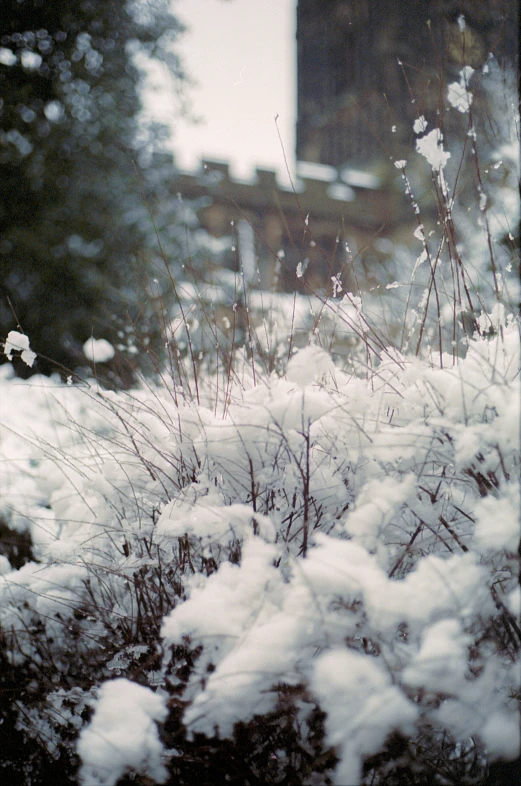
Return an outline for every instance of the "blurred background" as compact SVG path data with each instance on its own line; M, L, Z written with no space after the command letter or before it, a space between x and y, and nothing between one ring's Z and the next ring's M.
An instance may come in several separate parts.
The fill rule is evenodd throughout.
M461 83L462 67L469 66L469 80L491 185L497 194L494 235L510 257L518 244L518 200L515 183L519 140L514 111L503 111L517 101L518 7L510 0L251 0L3 0L0 17L0 337L15 329L28 335L39 358L32 369L14 363L18 373L90 373L85 343L90 338L107 340L114 350L101 363L107 379L118 385L132 385L137 369L161 363L166 343L178 340L176 319L202 303L222 323L231 307L246 308L244 291L336 297L343 291L373 291L391 286L422 249L413 233L419 224L394 161L407 161L409 184L422 206L424 225L436 227L437 199L426 162L414 158L415 138L426 129L441 128L453 151L451 164L470 159L469 115L445 103L447 85ZM472 251L474 266L486 265L483 242ZM472 237L475 215L462 218L462 231ZM463 167L458 189L476 189ZM228 340L223 327L209 342ZM412 132L417 118L423 118L422 131Z

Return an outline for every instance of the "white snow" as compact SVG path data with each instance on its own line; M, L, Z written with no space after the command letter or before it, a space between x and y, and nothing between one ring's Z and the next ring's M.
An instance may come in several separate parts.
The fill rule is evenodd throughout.
M443 357L444 365L389 349L372 375L347 373L322 346L310 345L292 353L285 375L261 374L254 385L248 356L243 356L240 376L215 404L215 389L201 382L200 405L174 387L145 387L128 394L91 394L90 389L36 376L26 383L2 372L2 514L16 529L30 528L39 561L11 571L6 559L0 565L0 623L15 636L43 619L47 638L59 642L63 624L76 624L73 612L84 596L86 579L111 566L101 584L113 603L111 614L124 619L135 614L131 577L158 564L176 564L181 541L193 566L182 578L183 592L164 614L161 633L166 665L170 644L203 648L188 679L184 720L189 733L232 735L234 724L274 710L278 696L274 684L305 685L326 713L326 733L340 760L335 776L338 783L357 783L364 757L378 752L393 728L413 735L424 721L463 740L477 734L493 756L511 755L517 744L510 713L511 667L481 651L475 635L485 624L500 624L490 587L505 565L514 565L517 530L520 392L518 324L499 306L478 318L484 335L470 338L465 358ZM81 733L79 745L84 783L114 785L124 772L143 772L159 783L165 772L155 723L166 716L161 696L146 688L118 680L102 685L92 723ZM124 671L134 657L126 642L107 657L107 670ZM334 307L353 320L361 316L361 299L351 294ZM479 681L468 678L475 648L489 665ZM506 584L505 608L519 609L519 594ZM484 495L472 474L499 478ZM148 677L150 686L164 685L165 671L157 670ZM17 335L10 346L24 352L29 342ZM301 550L305 527L309 538L305 560ZM361 650L361 641L377 642L378 649ZM438 709L427 697L445 696ZM92 646L86 636L77 647Z
M378 752L391 730L400 730L404 733L411 733L419 711L392 682L391 677L381 665L366 657L357 653L337 649L320 656L314 669L311 685L313 691L327 712L326 725L327 742L339 751L340 761L335 773L335 783L340 785L360 783L363 757Z
M29 70L34 70L40 67L42 61L42 57L38 53L28 49L24 49L21 53L20 57L23 67Z
M344 524L345 530L368 550L376 549L378 536L400 508L414 492L415 486L415 478L411 476L399 481L392 477L373 479L360 489L355 509L347 514Z
M290 382L294 382L303 387L316 379L334 371L334 365L329 354L319 347L313 346L309 346L298 351L289 361L286 376Z
M25 335L17 331L10 331L5 342L3 351L7 358L11 361L14 352L21 351L21 358L26 365L32 367L36 358L36 354L30 349L29 342L29 338Z
M416 134L420 134L425 132L427 128L428 123L423 115L422 115L416 119L413 125L413 129Z
M83 346L83 351L86 358L93 363L102 363L110 361L114 357L115 353L114 347L105 339L95 339L92 337L85 342Z
M521 524L520 520L521 500L519 482L505 484L502 495L499 499L492 496L488 496L480 500L475 509L476 524L475 537L481 548L515 553L521 539Z
M316 180L333 183L337 177L337 171L335 167L325 165L318 163L303 161L298 161L296 167L297 176L301 178Z
M473 94L469 91L468 86L471 77L474 72L473 68L469 66L465 66L460 73L459 81L449 84L447 97L450 104L455 108L462 113L468 113L473 99Z
M156 783L165 783L168 773L161 760L163 748L158 736L156 721L164 720L168 712L161 696L147 688L125 679L117 679L101 685L92 721L82 732L78 741L77 750L81 760L80 779L83 786L113 786L127 772L146 775Z
M64 110L63 105L58 101L54 100L47 103L44 108L44 113L47 119L52 122L58 122L62 118L64 114Z
M14 65L17 61L17 57L11 49L4 47L0 47L0 63L3 65L10 66Z
M381 185L381 181L379 177L373 173L354 169L350 167L345 167L340 172L341 179L348 185L354 187L373 189L377 189Z
M519 756L519 752L521 745L521 737L518 711L512 712L497 712L492 714L487 718L483 728L481 730L481 736L485 745L491 754L493 759L499 759L514 760Z
M443 149L443 135L439 128L435 128L424 136L416 140L416 150L428 161L434 172L438 172L444 168L451 154Z
M329 185L327 189L327 193L331 198L336 200L349 202L354 200L356 196L355 192L352 187L346 184L339 182L334 182Z
M458 688L464 680L467 667L468 653L468 647L471 643L471 637L463 632L460 620L452 618L441 620L423 631L422 638L422 643L418 653L404 671L403 677L405 682L416 687L421 687L435 693L440 691L451 694L458 691Z

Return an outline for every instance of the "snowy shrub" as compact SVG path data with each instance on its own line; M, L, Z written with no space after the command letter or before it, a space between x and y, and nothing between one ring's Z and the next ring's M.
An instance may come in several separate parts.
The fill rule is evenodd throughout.
M369 316L362 296L337 290L334 298L314 300L308 346L297 348L294 331L246 320L243 328L252 340L207 360L197 357L185 322L186 352L171 339L171 369L126 392L105 391L95 379L69 386L51 378L12 379L2 368L3 410L10 418L2 433L1 517L7 532L31 534L31 553L16 562L14 550L0 557L1 680L12 701L0 725L8 782L34 785L48 781L103 786L127 783L338 784L452 784L485 782L495 761L514 761L519 754L520 642L519 612L520 328L507 289L509 258L494 254L500 240L478 188L480 228L490 240L490 285L480 280L461 246L445 136L417 119L418 152L430 165L441 218L436 231L419 222L415 237L422 245L393 342ZM472 110L466 71L448 95L454 109L465 119ZM9 334L3 352L32 358L27 337ZM329 351L334 335L349 338L349 360ZM397 161L413 204L406 161ZM14 739L26 748L23 758L5 741ZM427 271L419 297L413 282ZM391 300L402 285L387 290Z

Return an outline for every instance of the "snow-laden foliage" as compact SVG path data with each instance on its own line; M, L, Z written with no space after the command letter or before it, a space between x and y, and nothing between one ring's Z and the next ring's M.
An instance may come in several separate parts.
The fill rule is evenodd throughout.
M13 699L0 724L0 744L11 740L4 766L17 783L65 782L114 786L119 782L324 784L399 785L483 783L495 761L512 761L519 755L520 613L519 565L520 451L520 325L504 292L508 267L494 254L488 296L482 299L474 278L483 266L469 267L460 243L446 137L419 116L414 126L420 155L430 164L443 236L436 251L421 217L413 236L424 248L411 274L405 312L385 337L360 294L344 293L339 283L330 299L279 301L272 320L257 322L244 301L241 328L250 340L241 349L233 339L210 358L196 350L195 308L172 315L186 343L182 348L172 327L170 371L124 393L104 390L95 379L76 385L36 376L27 381L11 378L5 366L0 381L2 406L0 535L8 534L0 556L0 658L2 690ZM453 109L464 117L472 108L466 70L451 92ZM28 337L12 332L3 345L5 355L33 362ZM478 209L493 249L492 215L486 201ZM420 264L428 273L418 297L413 283ZM412 203L407 160L399 164ZM396 281L385 288L389 299L403 285Z
M30 525L36 560L0 577L1 619L9 662L18 669L27 664L45 688L37 700L20 698L18 726L58 755L61 729L73 737L82 728L78 751L94 782L113 784L126 769L141 772L150 756L150 773L157 781L161 767L152 718L163 721L162 704L148 708L149 693L135 694L139 712L124 708L135 698L122 681L105 683L96 704L91 695L102 680L121 674L181 700L188 740L196 735L233 737L237 725L275 714L282 697L294 703L294 720L304 740L312 728L310 716L318 706L324 714L323 745L336 751L335 783L361 783L364 761L381 752L393 733L412 740L431 733L432 756L447 733L457 747L473 742L488 759L515 757L519 744L517 708L520 595L516 587L519 495L519 325L500 310L481 319L494 327L493 335L474 337L463 360L445 356L443 365L390 352L371 374L351 375L334 366L327 352L313 345L294 354L283 377L267 374L252 385L251 366L244 364L242 385L234 387L224 411L192 402L170 387L143 387L130 395L74 388L41 379L3 381L2 399L19 417L6 431L2 451L12 469L3 478L3 516L14 526ZM85 704L95 706L92 725L84 729ZM59 691L69 715L56 712ZM110 699L116 688L126 700Z

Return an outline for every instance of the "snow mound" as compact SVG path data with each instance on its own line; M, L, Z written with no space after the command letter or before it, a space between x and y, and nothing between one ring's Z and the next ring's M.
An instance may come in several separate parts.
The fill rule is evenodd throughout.
M93 720L80 736L77 749L82 762L80 777L83 786L114 786L124 773L128 771L149 776L157 783L164 783L168 774L161 761L162 745L159 739L155 722L164 720L168 712L161 697L149 689L124 679L118 679L105 683L100 690Z

